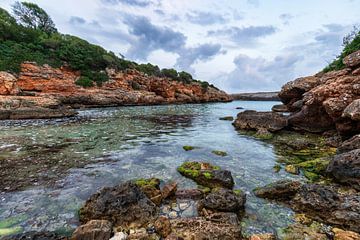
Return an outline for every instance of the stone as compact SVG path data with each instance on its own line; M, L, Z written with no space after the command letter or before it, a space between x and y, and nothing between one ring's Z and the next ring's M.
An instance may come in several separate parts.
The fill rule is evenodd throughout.
M357 67L355 66L360 65L360 50L359 50L355 52L350 54L343 59L343 63L348 67Z
M272 112L259 112L250 110L246 110L248 111L240 112L237 116L237 118L233 124L234 125L236 129L243 130L254 130L265 129L271 132L275 132L285 128L287 125L287 117L284 116L280 114Z
M170 221L167 217L163 216L161 216L155 221L154 226L156 231L161 237L166 238L169 234L170 236L171 230L171 226Z
M337 151L338 153L342 153L358 149L360 149L360 134L358 134L349 139L345 141L338 147Z
M43 231L45 232L30 232L12 235L11 236L0 238L3 240L67 240L70 238L51 232L47 232Z
M289 112L288 108L287 106L283 104L278 104L280 105L275 105L272 107L272 111L275 112Z
M161 191L163 199L166 199L173 196L173 194L174 196L177 190L177 184L176 182L172 182L167 184L162 188L162 190Z
M314 76L309 76L311 77L307 77L299 78L293 81L291 81L285 84L282 88L280 93L278 94L282 102L287 105L291 104L301 99L303 94L308 91L310 90L319 84L319 80L318 78Z
M92 220L77 228L72 235L71 240L108 240L111 238L112 232L112 224L110 221L104 220Z
M337 228L333 228L332 231L335 233L334 240L360 240L360 234L350 231L345 231L341 229Z
M327 168L327 172L333 176L336 180L342 183L347 184L359 190L360 190L360 149L356 149L349 152L344 153L336 155L332 160Z
M354 121L360 121L360 99L356 99L358 100L355 100L345 108L343 112L342 117L349 118Z
M80 210L79 214L80 222L85 223L93 219L100 219L112 221L113 225L120 225L124 227L132 225L133 226L141 226L157 218L159 209L142 191L134 182L126 182L111 188L105 188L90 197L85 204Z
M182 190L177 190L175 194L176 199L190 199L195 200L202 199L204 194L201 190L197 189L180 189Z
M230 171L225 170L221 170L218 166L213 166L209 163L191 162L184 162L181 166L177 168L178 172L184 176L191 179L200 185L211 188L222 187L231 189L234 185L234 181Z
M160 180L156 178L151 178L149 179L141 179L135 180L135 184L139 186L140 188L145 194L148 198L158 206L160 205L163 199L161 190L160 189Z
M239 212L239 211L244 209L245 201L246 203L246 195L241 191L234 192L234 191L228 189L220 188L214 188L200 203L201 207L208 209L225 212Z
M274 234L270 233L267 233L263 234L255 234L250 236L249 240L276 240L276 238Z
M120 232L116 232L112 238L109 239L112 240L127 240L128 235L126 233Z
M220 120L228 121L232 121L235 119L231 116L225 116L227 117L222 117L218 119Z
M17 80L16 77L9 73L0 71L0 95L16 95L20 93L21 91L17 84Z
M297 166L293 165L286 165L285 167L285 171L292 174L297 175L300 173L299 168Z
M299 190L301 186L301 183L297 181L285 180L281 180L274 183L269 184L263 187L257 188L254 191L255 195L258 197L270 199L288 199L286 200L292 199Z
M241 227L238 219L236 213L215 213L205 217L184 218L174 219L170 220L172 229L172 233L168 239L216 239L227 240L242 239L241 232Z

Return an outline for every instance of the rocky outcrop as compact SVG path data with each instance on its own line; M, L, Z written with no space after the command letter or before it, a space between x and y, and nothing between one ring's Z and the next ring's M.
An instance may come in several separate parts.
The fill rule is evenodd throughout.
M228 189L220 188L215 188L200 202L201 208L204 208L218 211L227 212L238 212L242 209L243 209L246 201L246 197L244 193L242 191L238 191L236 192Z
M105 188L90 198L81 209L79 213L79 218L82 223L87 223L88 221L98 219L111 221L114 225L127 226L131 225L140 227L152 220L156 219L159 209L142 191L134 182L127 182L126 183L118 185L112 188Z
M240 112L237 116L237 118L233 124L234 125L236 129L245 130L260 130L264 129L271 132L279 131L287 126L288 122L286 117L280 114L272 112L258 112L250 110L246 110L248 111Z
M360 148L352 151L337 155L333 159L330 163L326 171L331 174L337 181L351 186L356 189L360 190Z
M247 93L231 94L231 97L235 100L254 101L278 101L280 100L278 94L280 92L259 92L255 93Z
M319 73L313 76L297 79L284 85L279 95L281 100L293 114L289 118L289 125L297 129L312 132L323 132L332 129L336 129L341 135L350 136L356 133L360 132L360 115L359 111L360 89L360 50L344 58L345 69L326 73Z
M73 71L67 67L53 68L47 65L40 66L35 63L30 62L26 62L21 65L21 71L17 77L5 72L0 72L0 95L6 99L10 99L10 95L22 95L17 97L26 101L33 101L32 99L49 98L58 101L56 106L59 108L66 106L70 106L74 108L85 107L119 106L128 105L148 105L178 103L196 103L226 101L232 101L231 97L224 92L212 87L203 88L199 83L195 82L187 84L169 79L151 76L146 75L133 69L129 69L122 72L117 72L111 69L107 69L107 73L109 80L101 85L87 88L79 87L76 83L80 76L80 72ZM42 107L49 108L38 101L35 111ZM6 110L20 110L12 108ZM0 107L0 110L5 108Z

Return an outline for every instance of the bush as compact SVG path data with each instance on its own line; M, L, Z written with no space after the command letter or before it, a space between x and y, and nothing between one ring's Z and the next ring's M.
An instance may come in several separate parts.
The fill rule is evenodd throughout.
M192 75L186 72L183 71L179 73L179 80L187 84L190 84L193 80L193 79Z
M170 78L174 80L178 80L178 72L174 69L163 69L161 71L161 75L164 77L166 77Z
M81 86L85 88L89 87L93 87L94 86L94 82L89 78L85 76L81 76L75 83L77 83L75 84Z

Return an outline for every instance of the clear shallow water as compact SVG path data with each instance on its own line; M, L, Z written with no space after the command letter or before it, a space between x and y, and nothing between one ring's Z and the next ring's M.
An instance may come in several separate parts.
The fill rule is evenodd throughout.
M207 161L232 171L236 184L235 189L241 189L247 193L246 215L243 220L244 231L248 233L274 231L289 224L292 220L293 214L291 210L281 206L253 196L252 189L280 179L295 177L282 171L274 173L273 168L277 158L271 145L236 132L229 121L220 121L219 117L234 116L240 111L236 107L261 111L270 110L276 102L257 102L236 101L228 103L112 108L87 110L80 113L82 121L66 120L4 122L0 126L0 157L26 155L30 146L54 145L70 142L55 153L46 153L48 157L61 164L64 159L87 161L90 163L82 168L73 168L67 171L66 175L51 185L34 184L25 190L8 193L0 193L0 228L14 228L18 231L38 231L43 230L56 231L68 231L78 226L77 211L88 197L102 187L111 186L126 180L137 178L157 177L166 180L176 180L181 188L197 187L194 183L178 174L175 168L183 162L189 160ZM211 154L213 150L227 151L228 156L222 157ZM56 174L57 166L50 166L47 172L38 174ZM185 144L198 147L197 149L187 152L182 149Z

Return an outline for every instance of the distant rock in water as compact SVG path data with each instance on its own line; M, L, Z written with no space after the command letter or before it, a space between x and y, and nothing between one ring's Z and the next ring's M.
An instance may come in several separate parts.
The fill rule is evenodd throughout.
M18 78L6 72L0 72L0 119L52 118L57 117L72 116L77 113L63 110L69 108L114 106L135 105L144 105L167 104L218 102L227 102L233 100L228 94L211 86L204 86L197 82L186 83L168 78L162 77L149 76L134 69L129 69L122 71L117 71L108 68L106 73L110 81L103 82L102 85L84 88L76 84L80 77L80 73L72 70L67 67L53 68L48 65L40 66L32 62L25 62L21 65L21 69Z
M313 76L299 78L284 85L279 95L281 100L292 113L289 119L289 125L296 129L320 133L328 130L335 129L343 136L351 136L360 132L360 112L359 108L360 104L360 51L357 51L344 58L345 68L341 70L328 72L327 73L321 72Z
M255 93L247 93L231 94L231 97L235 100L255 101L280 101L280 99L278 95L279 92L259 92Z

